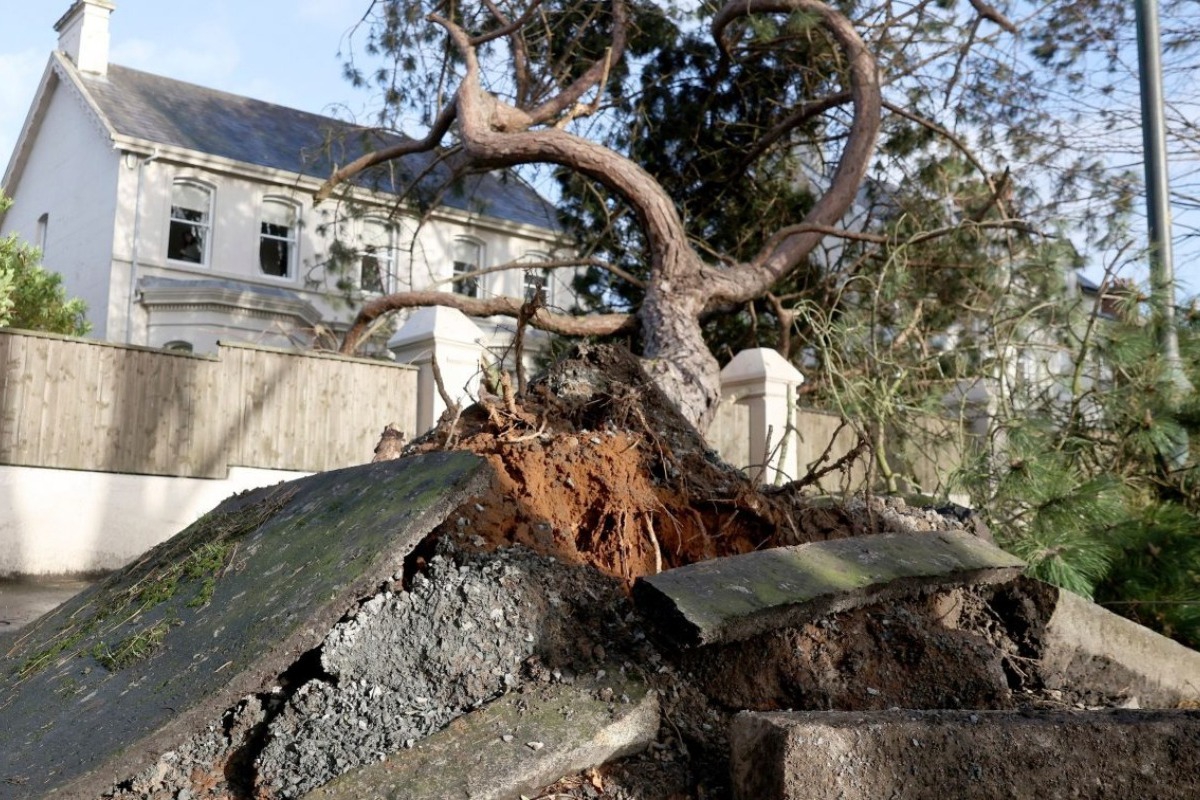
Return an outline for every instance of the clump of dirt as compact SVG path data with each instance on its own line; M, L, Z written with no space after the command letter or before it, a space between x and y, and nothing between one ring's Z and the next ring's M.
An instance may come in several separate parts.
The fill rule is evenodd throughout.
M625 351L604 347L581 348L518 398L503 384L500 395L483 393L480 402L459 413L448 413L433 431L409 445L405 455L446 449L467 450L486 458L495 470L490 491L463 504L432 539L469 528L476 546L491 548L517 543L572 564L588 564L630 585L637 577L698 561L770 547L905 529L894 507L862 502L849 507L811 502L792 486L764 488L723 462L644 373L634 357ZM959 523L934 514L938 527L964 527Z
M555 681L606 662L627 665L655 688L664 714L658 739L646 753L570 778L539 796L638 800L729 797L726 730L732 714L747 708L1008 707L1026 702L1015 694L1039 686L1027 663L1035 657L1041 606L1037 599L954 593L846 612L730 647L712 647L681 653L656 647L624 590L638 577L692 562L772 547L855 535L968 527L960 520L874 497L838 504L807 499L796 487L764 488L720 460L625 352L607 348L583 348L518 397L504 385L460 413L449 413L433 431L404 448L404 455L450 449L473 451L491 463L494 475L489 491L462 504L411 555L405 569L349 613L318 649L302 656L268 693L252 696L145 772L113 790L113 798L184 797L241 800L297 797L349 769L403 748L500 694Z
M861 711L893 708L928 709L1012 709L1044 689L1035 664L1040 647L1039 633L1054 608L1045 586L1029 581L1010 586L957 589L908 600L867 607L819 619L802 626L777 630L735 645L707 647L682 654L682 667L695 676L711 699L727 708L763 711L784 709Z

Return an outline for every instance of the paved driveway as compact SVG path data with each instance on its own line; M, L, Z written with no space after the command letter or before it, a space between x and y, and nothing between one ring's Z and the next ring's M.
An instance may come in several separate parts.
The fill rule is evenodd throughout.
M13 632L46 613L92 584L94 579L71 576L29 577L13 579L0 579L0 636Z

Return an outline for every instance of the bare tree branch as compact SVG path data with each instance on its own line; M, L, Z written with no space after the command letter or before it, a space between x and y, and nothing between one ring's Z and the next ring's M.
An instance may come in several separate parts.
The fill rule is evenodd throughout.
M528 112L532 121L537 124L548 122L576 104L586 92L599 85L608 72L611 66L622 59L628 42L628 6L626 0L612 0L612 15L613 23L612 43L602 58L595 61L569 86L554 97L542 103Z
M503 316L518 319L526 302L522 299L503 296L487 298L475 298L448 292L426 291L414 291L383 296L370 301L362 308L345 336L340 351L345 354L353 354L361 345L372 322L385 314L402 309L438 306L457 309L468 315L478 317ZM579 337L611 335L632 329L637 321L631 314L612 314L577 316L552 312L539 307L528 319L528 324L537 329L556 334Z
M850 22L843 14L820 0L731 0L717 13L712 25L712 36L725 48L724 32L735 20L751 14L805 11L816 15L848 59L849 79L854 111L847 141L829 187L802 222L811 225L828 226L837 224L851 206L864 179L873 154L880 124L881 96L876 64L869 50ZM772 244L749 263L735 268L743 274L738 294L713 301L746 300L760 295L797 266L820 241L823 235L814 231L798 231L772 240Z
M449 104L443 108L427 136L420 140L409 139L389 147L367 153L341 168L335 170L314 195L314 202L319 203L330 197L337 187L373 166L408 155L419 152L426 152L436 148L450 128L455 118L457 112L455 104Z
M1007 32L1015 36L1019 33L1018 29L1014 23L998 10L983 0L969 0L970 4L974 8L981 18L992 22Z

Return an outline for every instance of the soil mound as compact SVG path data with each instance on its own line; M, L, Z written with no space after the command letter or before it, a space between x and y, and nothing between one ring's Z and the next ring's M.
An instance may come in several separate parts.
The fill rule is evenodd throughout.
M697 561L765 548L877 532L963 526L936 514L905 513L903 505L859 502L845 508L806 500L797 485L762 487L722 461L644 373L635 358L626 351L607 347L582 347L518 396L505 381L466 410L448 412L435 429L405 449L404 455L449 449L470 451L487 459L495 470L490 491L463 504L425 546L425 556L440 536L470 530L465 546L493 548L517 543L572 564L587 564L630 585L635 578Z
M1011 707L1041 696L1035 632L1046 612L1024 589L1007 596L960 591L841 614L741 644L679 653L659 649L626 594L635 578L688 563L765 548L856 535L965 528L963 521L879 498L824 505L803 495L802 485L765 488L723 463L623 350L583 347L518 396L504 380L468 409L450 411L433 431L404 448L403 455L466 449L494 466L491 487L459 505L409 556L404 569L337 623L319 648L304 655L270 691L246 698L208 728L105 796L116 798L180 797L240 800L299 797L345 771L383 758L502 694L526 692L614 664L644 680L660 697L664 721L657 740L646 753L562 781L537 796L636 800L729 797L726 730L732 715L746 708Z

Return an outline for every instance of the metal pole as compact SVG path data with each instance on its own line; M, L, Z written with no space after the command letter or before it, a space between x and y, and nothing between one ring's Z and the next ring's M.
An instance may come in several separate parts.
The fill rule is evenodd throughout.
M1190 393L1193 389L1183 370L1174 318L1175 296L1164 108L1160 34L1156 0L1135 0L1138 40L1139 71L1148 218L1151 300L1157 323L1159 344L1169 379L1177 389L1177 398ZM1165 456L1174 468L1183 468L1189 460L1189 444L1186 432L1182 432Z
M1174 277L1162 79L1161 42L1156 0L1135 0L1138 38L1139 70L1148 221L1151 297L1154 309L1158 314L1160 345L1170 370L1182 377L1177 331L1174 325Z

